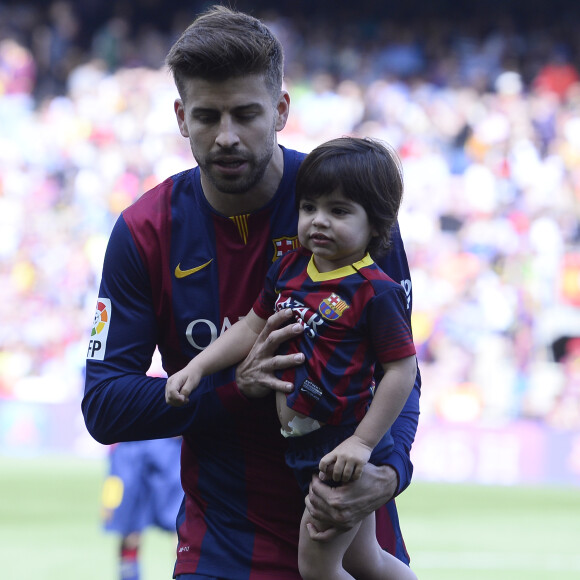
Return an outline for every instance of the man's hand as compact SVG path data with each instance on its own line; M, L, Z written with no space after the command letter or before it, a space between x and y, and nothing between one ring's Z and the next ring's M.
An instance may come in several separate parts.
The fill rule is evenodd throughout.
M395 495L398 485L398 477L396 471L389 466L375 466L368 463L364 468L361 478L338 487L330 487L320 480L318 476L314 476L310 487L310 491L306 499L306 506L311 520L307 525L311 539L324 542L332 539L340 533L350 529L365 517L389 501Z
M236 382L241 392L248 397L263 397L273 390L287 393L292 391L293 385L279 379L275 376L274 371L289 368L304 363L304 354L276 355L277 350L282 343L303 333L303 329L299 323L286 325L293 315L292 309L283 309L270 317L246 359L239 364L236 371Z

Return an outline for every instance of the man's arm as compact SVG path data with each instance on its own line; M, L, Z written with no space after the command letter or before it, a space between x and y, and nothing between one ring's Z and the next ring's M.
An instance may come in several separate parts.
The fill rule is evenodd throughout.
M408 487L411 481L413 471L413 467L410 457L410 452L417 430L420 412L420 405L421 379L420 370L418 369L413 389L401 413L391 428L391 432L394 442L394 448L387 460L387 465L391 466L397 473L397 488L391 497L396 497Z
M149 279L126 224L121 216L114 227L106 252L97 310L98 315L94 326L87 355L85 391L81 407L88 431L98 441L105 444L123 441L169 437L182 433L194 419L193 408L176 409L165 403L165 379L146 376L157 342L157 326L152 301Z
M411 481L413 467L410 458L410 451L417 430L420 411L419 404L421 389L421 375L418 367L413 389L401 412L391 427L391 432L394 442L394 447L385 464L395 470L397 477L397 485L396 489L389 499L397 495L407 488ZM411 277L406 254L397 222L392 231L392 245L389 253L377 262L382 269L395 281L399 283L404 288L407 299L407 308L409 323L411 319L413 300ZM389 482L392 486L391 479L389 475Z

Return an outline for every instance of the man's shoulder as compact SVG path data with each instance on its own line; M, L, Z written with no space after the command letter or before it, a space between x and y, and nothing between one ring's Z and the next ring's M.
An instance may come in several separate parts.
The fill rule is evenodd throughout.
M190 190L194 187L192 182L195 169L196 168L185 170L170 177L148 190L121 213L125 221L131 229L146 224L157 226L170 216L172 203L184 196L174 195L185 190Z
M303 161L307 154L307 153L302 152L280 145L284 155L285 160L294 160L300 163Z
M291 175L295 177L295 175L298 171L300 165L306 156L306 153L300 152L296 150L287 148L283 146L280 146L283 152L284 156L284 171L285 175Z

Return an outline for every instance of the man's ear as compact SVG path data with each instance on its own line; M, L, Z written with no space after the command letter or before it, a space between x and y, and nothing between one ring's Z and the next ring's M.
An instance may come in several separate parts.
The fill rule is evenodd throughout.
M275 128L278 132L283 130L287 122L289 113L290 105L290 97L288 92L282 89L277 105L277 113L278 115Z
M187 125L185 118L185 108L182 100L179 98L174 101L174 110L177 120L180 132L182 136L187 138L189 137L189 133Z

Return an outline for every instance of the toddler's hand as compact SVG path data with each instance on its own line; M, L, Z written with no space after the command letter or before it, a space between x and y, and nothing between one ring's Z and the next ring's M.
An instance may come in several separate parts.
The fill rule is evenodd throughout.
M321 479L331 479L337 482L346 482L359 479L362 473L363 468L368 461L372 451L372 447L370 447L354 434L344 441L333 450L322 458L319 464L320 475Z
M189 403L189 396L194 389L198 387L199 383L201 377L191 369L187 367L168 378L165 390L165 399L168 404L177 407L184 406Z

